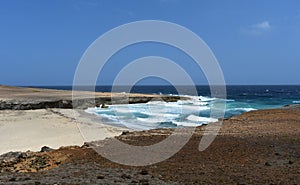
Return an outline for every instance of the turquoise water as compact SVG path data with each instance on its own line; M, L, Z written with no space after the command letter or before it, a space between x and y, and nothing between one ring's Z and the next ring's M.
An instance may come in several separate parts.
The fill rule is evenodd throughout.
M168 127L197 126L218 120L215 118L210 118L211 106L219 101L225 101L226 105L225 118L240 114L249 111L263 109L278 108L290 104L300 104L300 86L227 86L227 98L226 100L210 97L210 91L208 86L197 86L198 96L190 96L191 87L184 86L180 86L180 92L184 92L180 96L187 96L191 100L166 103L167 102L152 101L148 103L141 104L119 105L113 105L106 109L96 108L92 107L86 110L87 112L95 114L105 123L109 124L126 126L126 127L137 130L143 130ZM160 94L167 94L178 95L176 88L172 86L134 86L130 92L137 93ZM97 86L95 91L108 92L112 91L110 86ZM128 88L121 86L113 89L117 92L122 92ZM73 89L69 86L63 87L52 87L50 88L63 89Z

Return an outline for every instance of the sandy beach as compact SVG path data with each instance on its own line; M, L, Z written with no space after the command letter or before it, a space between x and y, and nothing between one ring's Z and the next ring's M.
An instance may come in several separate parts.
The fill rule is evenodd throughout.
M78 115L76 121L74 118L74 114L81 115L78 111L74 113L72 109L40 109L36 110L8 110L0 111L0 154L2 154L11 151L39 151L41 147L46 146L57 149L62 146L70 146L75 145L79 146L83 145L85 141L89 141L100 140L118 135L120 135L125 128L121 128L105 125L98 121L97 120L96 116L90 115L84 118L79 116ZM87 133L83 136L81 134L81 132Z
M74 145L81 146L85 142L99 140L120 135L124 130L128 130L127 128L105 125L94 115L85 113L83 110L89 106L99 106L103 103L110 104L111 96L117 97L118 96L123 97L124 93L102 93L80 92L82 103L79 108L72 109L72 91L55 90L47 89L25 88L6 86L0 86L0 154L12 151L39 151L41 147L46 146L57 149L62 146L67 146ZM177 97L141 94L131 94L127 96L130 97L129 101L133 103L146 102L154 98L165 98L174 101L178 99ZM92 101L85 101L84 96L94 96L96 105L92 105Z

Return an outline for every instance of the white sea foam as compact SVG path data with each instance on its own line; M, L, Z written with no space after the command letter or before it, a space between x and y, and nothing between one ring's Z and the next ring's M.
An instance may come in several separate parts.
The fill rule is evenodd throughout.
M199 123L187 122L172 122L178 126L191 127L201 126L202 124L203 123Z
M208 102L216 100L218 98L213 98L202 96L198 97L201 99L198 99L204 102Z
M101 117L106 118L110 120L115 122L120 120L121 119L123 118L120 116L113 115L109 114L101 114Z
M157 123L168 121L163 118L156 117L150 118L138 118L140 117L136 118L139 122L140 121L148 123L154 123L152 124Z
M294 104L300 104L300 101L293 101Z
M191 121L198 122L214 122L218 121L218 119L212 118L202 117L193 115L189 115L186 119Z
M146 130L168 125L172 126L199 126L199 125L217 121L217 119L204 117L194 116L203 111L207 111L211 109L210 104L213 101L221 99L207 97L203 96L189 96L185 95L190 99L184 100L180 100L176 102L151 101L147 103L135 104L111 105L107 109L99 108L88 108L86 112L99 115L99 116L109 120L106 122L116 124L121 124L129 128L137 130ZM187 116L187 118L181 121L177 119Z
M243 111L247 112L255 110L258 110L254 108L231 108L226 110L231 111Z
M234 102L236 100L230 99L226 99L227 102Z

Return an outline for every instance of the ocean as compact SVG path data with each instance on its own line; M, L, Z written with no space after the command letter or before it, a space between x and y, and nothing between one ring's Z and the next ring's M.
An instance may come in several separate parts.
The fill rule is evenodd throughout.
M185 86L180 86L181 96L189 97L191 100L184 100L176 102L170 102L152 101L147 103L123 105L111 105L108 109L91 107L85 111L89 113L98 115L102 122L113 125L124 126L136 130L145 130L159 128L193 126L197 126L211 122L216 121L216 118L210 118L211 105L220 99L210 96L210 91L209 86L196 86L198 96L191 96L191 87ZM300 86L280 86L226 86L227 91L226 108L224 117L226 118L246 112L254 110L276 108L291 104L300 104ZM172 86L133 86L130 92L135 93L159 94L172 95L178 95L177 89ZM44 88L71 90L72 86L38 86ZM96 91L101 92L111 92L111 86L96 86ZM123 86L114 87L114 92L124 92L127 87Z

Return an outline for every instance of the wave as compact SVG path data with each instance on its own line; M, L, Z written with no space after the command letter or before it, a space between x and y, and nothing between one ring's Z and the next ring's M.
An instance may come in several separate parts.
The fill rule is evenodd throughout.
M122 117L110 114L101 114L101 117L108 119L115 122L120 121L120 120ZM99 115L98 113L97 115Z
M291 101L295 104L300 104L300 101Z
M234 102L236 100L230 99L226 99L227 102Z
M195 127L200 126L203 124L201 123L186 122L172 122L176 125L178 126L191 127Z
M233 100L226 100L217 98L213 98L204 96L194 96L184 95L182 96L190 98L186 100L180 100L176 102L152 101L145 103L135 104L131 104L111 105L109 108L105 109L94 107L96 108L89 108L85 111L89 113L95 114L105 119L105 122L115 124L120 124L132 129L145 130L164 127L189 127L200 126L200 125L218 121L218 120L214 118L206 117L194 116L199 114L200 111L209 111L211 108L211 102L218 101L235 101ZM182 118L186 118L182 120Z
M172 121L179 117L179 115L171 114L152 114L155 115L147 118L136 117L137 120L140 121L150 123L154 123L165 122Z
M247 112L256 110L258 109L252 108L230 108L226 110L229 111L242 111Z
M201 96L200 95L199 100L203 102L208 102L216 100L218 98L205 97L206 96Z
M208 123L211 122L215 122L219 120L214 118L202 117L193 115L189 115L186 119L190 121L199 122L204 122Z

